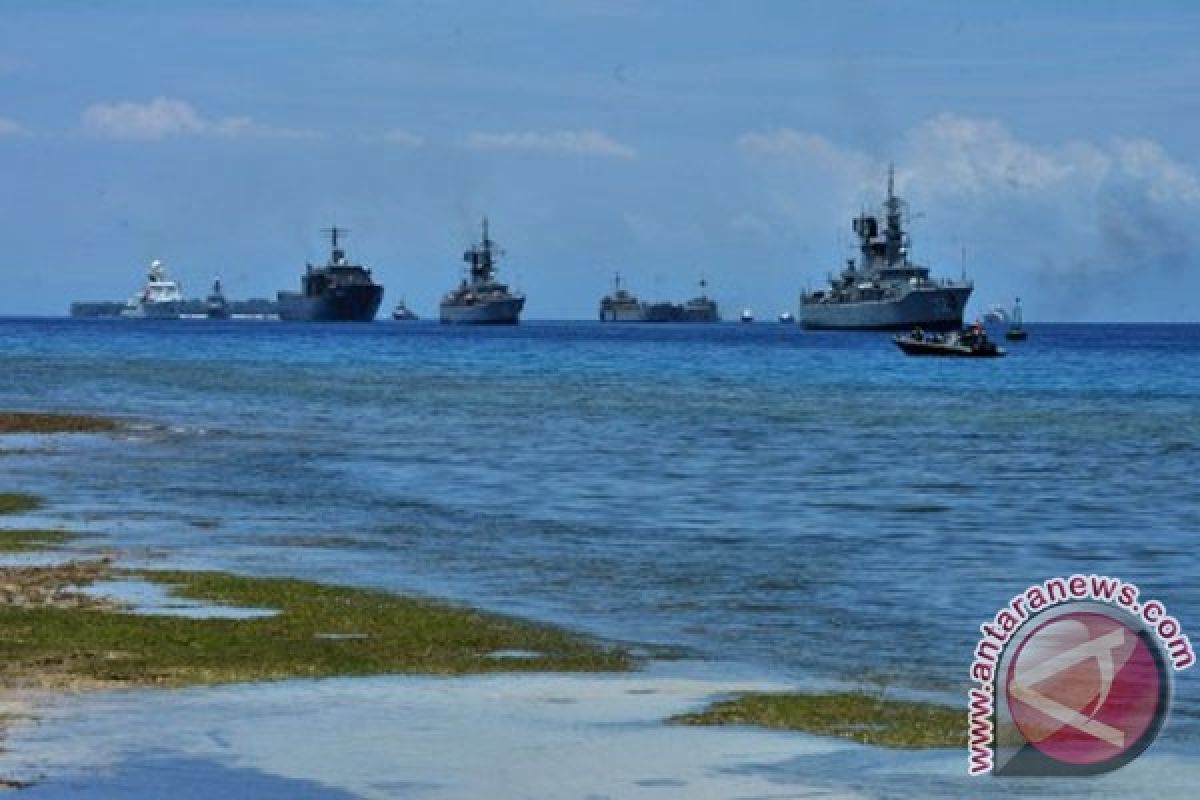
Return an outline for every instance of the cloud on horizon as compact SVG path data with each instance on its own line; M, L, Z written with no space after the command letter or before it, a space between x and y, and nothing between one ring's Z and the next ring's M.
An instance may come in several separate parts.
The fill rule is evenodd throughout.
M1198 289L1192 219L1200 210L1200 174L1150 139L1075 140L1049 144L1024 141L999 121L941 113L918 124L898 138L893 152L898 192L931 219L916 232L918 253L968 246L987 281L1006 287L1030 286L1063 318L1076 318L1090 308L1119 300L1138 314L1155 307L1157 289L1168 275ZM761 175L766 194L766 210L753 212L767 220L775 232L821 219L840 226L866 201L871 208L881 200L888 160L809 132L785 128L742 134L735 147Z
M28 135L30 131L19 123L9 118L0 117L0 138L7 137L14 137Z
M1117 187L1143 195L1146 200L1162 204L1200 202L1200 175L1190 167L1172 158L1159 143L1146 139L1116 139L1100 144L1079 139L1057 146L1040 146L1021 141L1000 122L943 113L921 123L904 134L894 156L898 186L919 191L924 197L955 198L1003 195L1032 198L1068 191L1080 199L1096 200L1097 193ZM742 134L736 141L737 149L754 161L788 169L826 172L848 181L876 180L887 171L887 161L836 143L818 134L786 128Z
M601 132L593 130L571 131L561 130L545 132L530 131L516 132L472 132L463 144L467 149L479 151L518 151L558 155L584 156L606 158L633 159L637 157L637 150Z
M405 148L417 148L423 146L425 142L424 138L409 131L401 128L394 128L388 130L373 139L382 143Z
M137 141L155 141L178 136L188 136L233 139L246 138L269 139L309 139L321 137L316 131L266 125L244 116L207 119L190 104L178 99L159 97L145 103L129 101L106 104L94 104L85 109L81 116L82 129L86 134L100 138Z

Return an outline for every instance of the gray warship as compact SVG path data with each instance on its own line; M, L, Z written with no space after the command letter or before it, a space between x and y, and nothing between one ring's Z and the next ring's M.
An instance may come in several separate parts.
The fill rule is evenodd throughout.
M717 303L707 295L707 282L704 278L699 281L700 294L690 299L683 305L680 320L684 322L694 322L713 323L721 321Z
M524 294L511 292L508 286L496 280L495 259L499 252L494 243L489 237L488 222L484 217L482 225L482 240L464 252L463 260L469 265L468 276L461 281L460 285L446 294L441 301L439 308L441 322L452 324L517 324L525 302Z
M229 303L224 295L220 278L219 277L214 280L211 292L205 299L205 316L210 319L229 319L232 314Z
M910 239L903 227L906 205L894 192L894 169L889 168L887 198L883 207L885 226L881 231L878 217L864 213L853 220L853 229L860 241L861 265L850 259L838 277L830 279L830 288L802 293L800 305L800 321L804 328L835 330L910 330L917 327L927 330L949 331L961 329L964 310L974 284L967 280L936 280L930 277L930 268L909 262Z
M717 302L707 295L707 280L701 279L699 283L701 293L682 304L665 301L641 304L642 321L667 323L686 322L715 323L721 321Z
M621 286L621 275L617 272L614 278L614 289L612 293L604 296L600 302L599 313L599 319L603 322L639 322L646 321L646 314L643 305L636 296Z
M281 320L296 321L370 321L374 319L383 297L383 287L373 281L370 270L348 262L339 240L346 230L335 226L325 231L331 238L331 253L328 263L320 268L309 264L302 280L302 292L278 291L278 314Z

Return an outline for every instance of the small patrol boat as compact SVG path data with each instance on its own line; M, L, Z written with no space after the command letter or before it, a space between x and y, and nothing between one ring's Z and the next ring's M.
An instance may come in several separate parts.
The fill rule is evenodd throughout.
M396 321L415 321L419 320L419 316L407 307L405 300L402 298L393 309L392 314L392 319Z
M989 339L982 325L978 322L962 331L943 334L925 332L919 328L914 329L910 334L895 335L893 342L907 355L916 356L969 357L1003 357L1007 352Z

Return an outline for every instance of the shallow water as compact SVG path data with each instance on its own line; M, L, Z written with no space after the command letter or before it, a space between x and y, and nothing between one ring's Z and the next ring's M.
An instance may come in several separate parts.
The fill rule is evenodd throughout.
M283 798L456 798L503 797L607 799L636 798L856 799L949 797L1178 798L1193 796L1200 768L1191 754L1160 749L1120 771L1091 780L1006 780L967 778L960 751L903 752L879 750L829 738L741 729L681 728L661 724L668 715L700 706L711 693L731 689L767 689L766 684L662 676L503 675L460 678L381 678L291 682L168 692L123 692L58 702L40 725L17 732L5 760L10 774L43 781L20 795L24 798L278 797Z
M1193 630L1200 630L1200 597L1193 550L1200 514L1193 473L1200 445L1200 326L1043 325L1005 359L974 361L905 359L882 334L812 334L781 325L608 326L592 323L534 323L507 330L448 329L432 324L398 325L0 320L0 407L118 413L147 423L122 435L0 442L4 488L46 493L54 504L36 518L97 532L138 558L425 592L561 623L607 637L684 646L690 653L788 680L870 680L901 689L961 692L979 625L1025 586L1052 576L1096 572L1136 582ZM1192 673L1182 673L1164 746L1193 744L1200 736L1200 691Z

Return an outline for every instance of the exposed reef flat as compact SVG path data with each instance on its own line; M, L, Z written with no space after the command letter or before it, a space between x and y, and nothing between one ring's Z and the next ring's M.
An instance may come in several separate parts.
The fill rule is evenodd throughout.
M887 699L863 693L810 694L804 693L746 693L713 704L703 711L671 717L671 722L689 725L747 725L779 730L790 730L849 739L860 743L893 748L945 748L966 746L965 713L959 709L924 703Z
M16 434L102 433L116 431L122 427L122 423L118 420L106 417L87 415L31 412L0 411L0 434Z

